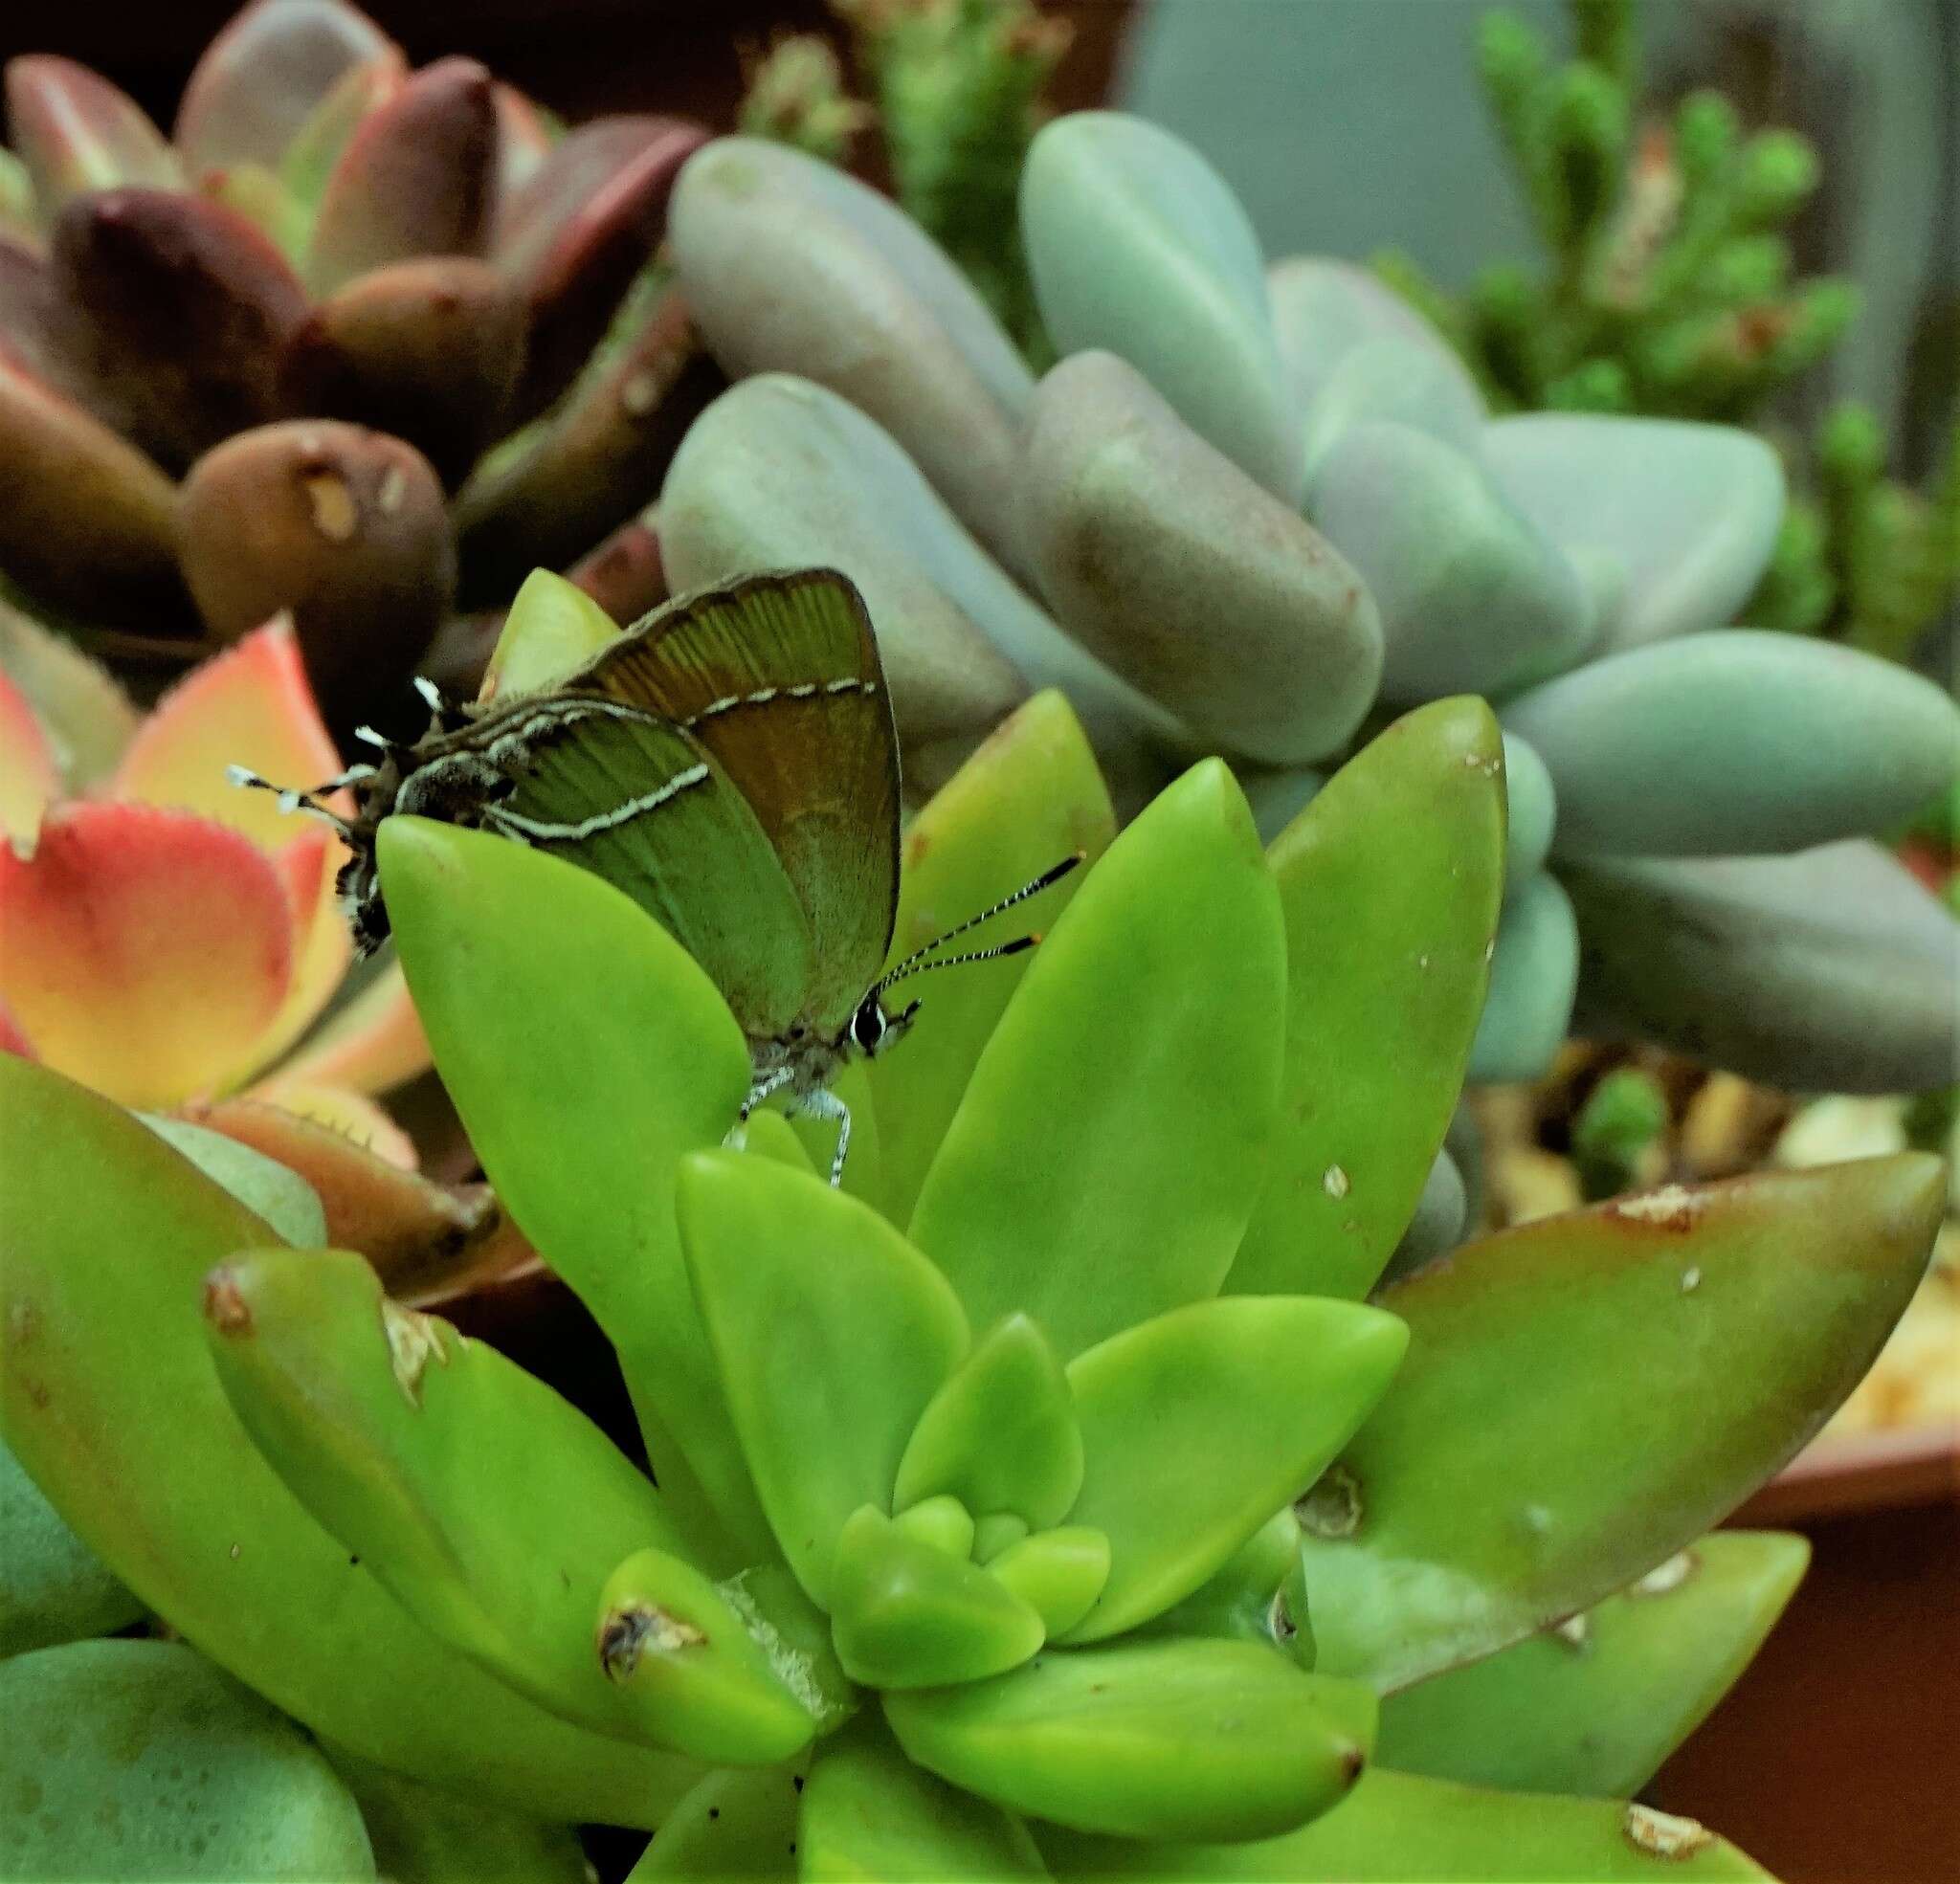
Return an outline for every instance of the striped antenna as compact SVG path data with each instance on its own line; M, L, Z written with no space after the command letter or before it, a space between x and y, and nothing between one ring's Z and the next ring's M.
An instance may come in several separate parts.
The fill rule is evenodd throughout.
M242 765L234 764L226 767L227 780L236 787L263 789L276 795L281 811L311 815L328 824L345 839L350 835L349 823L319 801L325 794L374 777L376 768L370 765L357 765L309 791L278 786Z
M1084 861L1086 853L1079 850L992 905L945 932L920 947L873 985L872 994L880 994L899 982L928 970L1001 959L1030 948L1041 939L1037 932L1005 943L953 957L930 960L942 946L1058 883Z

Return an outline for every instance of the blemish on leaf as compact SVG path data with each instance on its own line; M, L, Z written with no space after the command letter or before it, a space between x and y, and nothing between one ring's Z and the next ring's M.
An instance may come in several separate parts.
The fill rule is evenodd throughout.
M1636 1802L1628 1803L1622 1827L1629 1842L1640 1852L1668 1860L1683 1860L1712 1841L1712 1834L1694 1819L1668 1814Z
M1697 1265L1692 1265L1683 1273L1681 1283L1681 1289L1683 1294L1692 1293L1700 1284L1702 1277L1702 1269Z
M1590 1644L1590 1623L1586 1612L1579 1612L1553 1625L1549 1632L1575 1651L1584 1651Z
M408 491L407 476L399 465L390 465L384 474L378 488L377 497L378 508L384 516L393 516L400 511Z
M1337 1200L1347 1197L1351 1187L1349 1179L1344 1168L1337 1164L1328 1166L1324 1175L1323 1186L1327 1195Z
M241 1545L234 1541L230 1545L228 1554L230 1559L234 1562L241 1557Z
M1608 1214L1622 1220L1649 1224L1672 1232L1683 1232L1691 1228L1701 1213L1702 1201L1686 1187L1678 1184L1670 1184L1652 1191L1618 1199L1608 1207Z
M598 1659L608 1678L616 1682L630 1677L648 1647L661 1653L706 1644L706 1632L656 1604L631 1604L611 1611L601 1620L596 1640Z
M301 476L310 506L313 525L322 536L334 543L345 543L354 536L357 521L357 509L352 493L345 477L338 470L326 465L318 465L302 470Z
M1306 1493L1295 1501L1293 1509L1303 1526L1318 1538L1339 1540L1355 1535L1363 1517L1362 1490L1357 1477L1345 1465L1331 1465Z
M227 1336L248 1335L254 1326L251 1311L233 1271L228 1268L218 1268L206 1278L203 1294L203 1313L213 1327Z
M14 1347L25 1347L33 1341L38 1331L40 1318L34 1304L30 1299L16 1299L11 1306L8 1315L8 1343Z
M631 418L642 418L653 410L659 402L660 385L658 378L653 372L642 370L630 375L620 389L620 406Z
M430 1359L446 1366L448 1359L434 1319L403 1307L385 1297L381 1300L382 1323L390 1350L391 1369L411 1406L419 1408L421 1402L421 1382Z
M1700 1567L1700 1561L1693 1551L1683 1550L1662 1562L1628 1586L1627 1595L1641 1598L1666 1594L1680 1587L1689 1580Z

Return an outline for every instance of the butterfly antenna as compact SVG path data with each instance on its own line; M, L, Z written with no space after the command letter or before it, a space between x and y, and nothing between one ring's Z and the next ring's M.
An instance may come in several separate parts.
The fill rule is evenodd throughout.
M915 950L877 983L873 992L881 992L897 983L930 969L995 960L1024 951L1041 939L1038 934L1026 936L1006 943L952 957L930 960L942 946L1038 894L1065 877L1085 860L1086 853L1079 850L992 905L954 926Z
M289 813L298 812L313 816L328 824L345 839L351 833L347 821L320 802L320 796L374 776L375 767L358 765L310 792L278 786L241 765L231 765L226 767L227 779L235 787L265 790L276 795L280 811Z

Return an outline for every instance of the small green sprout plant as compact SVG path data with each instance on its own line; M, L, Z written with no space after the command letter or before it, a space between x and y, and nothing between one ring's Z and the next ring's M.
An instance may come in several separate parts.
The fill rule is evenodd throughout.
M841 1075L857 1127L841 1190L817 1175L829 1142L765 1110L724 1147L751 1071L741 1031L701 967L626 896L587 871L491 835L395 815L381 826L378 857L403 963L439 1069L502 1203L612 1341L652 1470L497 1350L390 1300L359 1252L295 1246L114 1104L35 1065L3 1058L0 1430L51 1514L173 1630L259 1696L249 1745L303 1799L336 1875L359 1873L321 1769L263 1704L299 1719L329 1756L389 1875L567 1873L537 1825L598 1821L653 1830L635 1878L1623 1878L1762 1874L1715 1834L1633 1797L1748 1658L1802 1570L1795 1539L1705 1533L1804 1441L1862 1374L1923 1270L1944 1196L1941 1163L1919 1153L1629 1198L1474 1243L1381 1289L1452 1114L1481 1006L1504 876L1503 744L1481 701L1433 702L1387 727L1263 850L1243 792L1215 759L1188 769L1122 831L1075 714L1052 692L1017 710L922 810L907 834L895 952L1080 848L1041 947L935 987L902 1044ZM52 1622L0 1673L12 1719L209 1670L185 1648L73 1642ZM125 1780L130 1755L44 1727L8 1738L0 1782L69 1803ZM83 1811L49 1809L0 1830L10 1869L116 1868Z

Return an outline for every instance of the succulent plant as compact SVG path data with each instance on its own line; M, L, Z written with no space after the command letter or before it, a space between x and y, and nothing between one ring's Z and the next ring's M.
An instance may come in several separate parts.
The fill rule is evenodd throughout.
M345 0L256 0L217 36L189 78L171 141L108 80L57 56L19 56L7 67L10 202L0 223L0 570L11 584L92 634L103 651L177 664L290 610L331 720L380 707L423 656L453 609L482 609L536 562L571 563L624 524L595 586L643 565L633 524L688 415L716 384L652 257L675 169L704 133L678 120L602 118L568 133L474 61L449 57L412 74L398 47ZM637 613L643 579L617 600Z
M1810 1090L1906 1091L1948 1082L1955 1057L1955 922L1870 835L1891 831L1949 784L1960 757L1960 709L1935 685L1855 649L1726 626L1757 587L1777 538L1785 489L1775 454L1749 432L1687 421L1554 411L1496 417L1449 344L1402 299L1358 267L1304 256L1264 270L1251 227L1222 180L1175 137L1120 113L1075 113L1038 132L1020 179L1021 230L1045 326L1064 357L1036 384L993 318L925 233L882 197L793 151L733 138L695 154L677 182L669 221L678 277L708 346L737 383L696 420L668 472L659 507L662 552L676 583L697 585L769 564L830 563L856 579L886 631L887 666L914 778L932 780L1028 686L1062 685L1077 702L1126 807L1198 752L1225 754L1272 831L1318 787L1323 769L1388 711L1463 690L1490 696L1506 725L1511 850L1505 913L1475 1073L1515 1079L1542 1071L1573 1020L1596 1036L1646 1038L1758 1077Z
M1191 767L1121 832L1079 720L1052 692L1019 708L920 813L908 834L897 949L1075 846L1091 853L1039 949L935 990L901 1050L851 1071L858 1132L843 1191L818 1180L795 1126L764 1111L724 1149L750 1074L742 1033L705 976L657 923L598 876L508 841L398 815L381 827L381 867L407 975L440 1070L505 1206L597 1318L632 1388L652 1481L601 1430L494 1349L391 1300L359 1254L297 1247L114 1105L40 1066L0 1056L7 1108L0 1431L61 1518L173 1629L345 1758L398 1775L386 1821L403 1848L437 1846L423 1782L519 1816L657 1828L635 1877L1759 1876L1728 1845L1631 1797L1747 1660L1801 1570L1800 1542L1751 1534L1699 1540L1848 1392L1910 1294L1940 1219L1943 1165L1920 1153L1634 1197L1476 1243L1364 1300L1403 1235L1452 1113L1480 1012L1504 875L1503 741L1481 701L1434 702L1381 732L1262 853L1250 807L1220 761ZM3 1677L31 1712L100 1678L124 1644L25 1655ZM82 1798L95 1752L30 1740L6 1774ZM64 1851L87 1856L92 1820L75 1813Z

